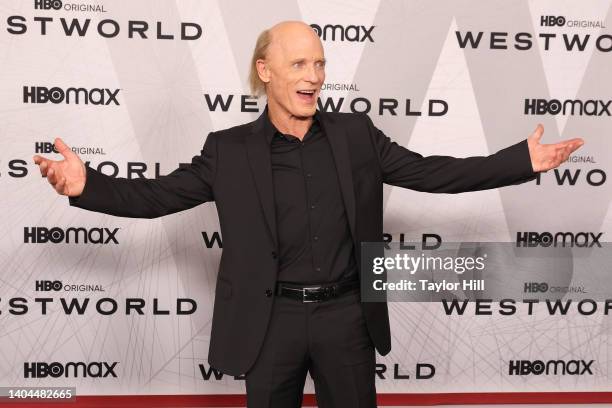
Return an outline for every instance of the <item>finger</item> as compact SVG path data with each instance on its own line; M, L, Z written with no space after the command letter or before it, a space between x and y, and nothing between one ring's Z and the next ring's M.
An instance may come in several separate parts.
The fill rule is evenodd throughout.
M64 190L65 188L65 179L63 176L59 182L54 186L55 190L60 194L64 195L65 194Z
M55 138L54 142L56 150L66 159L72 159L76 157L76 154L65 144L61 138Z
M584 144L584 140L581 138L574 138L572 139L564 140L560 142L557 143L560 145L568 145L580 147L581 146Z
M531 136L532 140L533 139L538 143L539 143L544 131L544 127L540 124L539 123Z
M577 138L578 139L573 139L573 140L569 145L569 147L570 153L578 149L579 148L584 145L584 140Z
M40 156L35 156L36 158L37 163L42 176L46 176L47 172L53 165L56 162L45 158Z
M38 165L39 164L45 159L38 155L34 155L36 156L33 156L33 159L34 163Z
M569 157L572 151L570 148L570 146L565 146L561 151L560 153L562 157L562 161L565 162Z
M47 173L47 178L50 184L54 185L57 183L57 179L56 174L53 168L50 168Z
M567 149L569 153L570 154L579 148L584 144L583 140L579 138L574 138L576 139L566 140L555 144L547 145L553 147L556 149Z
M557 167L563 163L564 159L564 149L562 149L557 152L556 159L555 167Z
M564 151L567 151L569 155L570 154L576 150L581 146L577 144L569 144L564 146L563 147Z
M46 177L49 165L48 161L46 160L44 160L39 166L41 174L44 177Z
M564 151L564 157L565 157L564 161L567 161L572 152L576 150L577 148L578 147L572 148L572 146L567 146L565 150Z
M546 145L549 147L548 151L548 157L549 155L547 166L549 170L558 167L562 163L563 155L563 147L556 145Z

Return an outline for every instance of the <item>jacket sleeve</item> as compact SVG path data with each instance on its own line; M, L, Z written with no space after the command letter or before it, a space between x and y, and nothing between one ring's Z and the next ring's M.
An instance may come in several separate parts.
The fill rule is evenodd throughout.
M155 179L140 178L136 179L113 178L86 166L86 183L82 194L77 197L69 197L69 205L89 210L117 216L136 218L154 218L188 209L205 202L214 200L213 188L216 174L217 162L217 145L215 133L210 133L199 156L194 156L189 165L180 167L169 174Z
M523 183L534 179L537 175L533 170L526 140L517 143L488 156L479 156L464 158L458 158L447 156L432 156L424 157L399 145L374 126L370 118L366 116L370 135L379 160L379 164L382 172L383 182L392 185L430 193L457 193L495 188L515 184Z

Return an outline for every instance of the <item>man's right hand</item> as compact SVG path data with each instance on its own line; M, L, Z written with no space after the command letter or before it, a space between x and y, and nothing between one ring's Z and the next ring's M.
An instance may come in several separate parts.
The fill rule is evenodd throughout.
M56 161L44 158L38 155L33 156L34 163L38 165L42 175L46 177L49 182L59 194L73 197L81 195L85 185L86 177L86 169L84 164L77 154L72 151L60 138L56 138L54 143L57 150L64 158L64 160Z

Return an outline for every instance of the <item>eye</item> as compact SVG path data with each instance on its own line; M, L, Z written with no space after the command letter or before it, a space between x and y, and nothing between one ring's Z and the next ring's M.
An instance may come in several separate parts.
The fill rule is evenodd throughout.
M304 63L303 61L296 61L298 62L294 62L292 66L294 66L292 67L298 69L303 67Z

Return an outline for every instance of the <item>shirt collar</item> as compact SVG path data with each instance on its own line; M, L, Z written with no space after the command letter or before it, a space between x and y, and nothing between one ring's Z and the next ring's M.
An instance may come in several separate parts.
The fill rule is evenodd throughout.
M269 144L272 142L273 138L276 134L282 135L282 133L276 129L269 118L268 113L267 106L264 115L264 131L266 139ZM320 128L319 112L317 109L313 117L313 121L307 133L307 134L315 132Z

